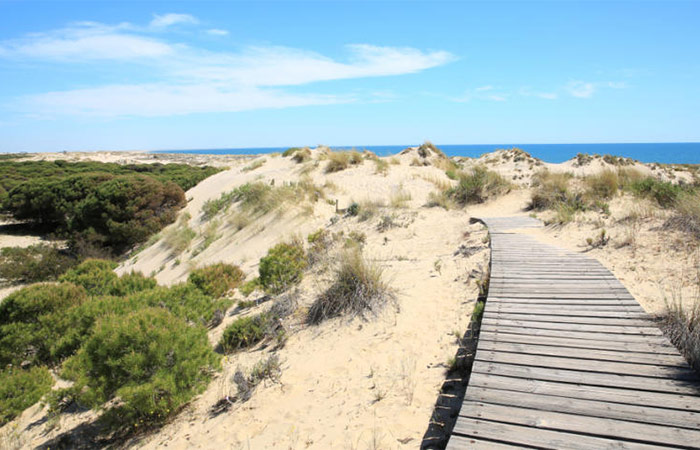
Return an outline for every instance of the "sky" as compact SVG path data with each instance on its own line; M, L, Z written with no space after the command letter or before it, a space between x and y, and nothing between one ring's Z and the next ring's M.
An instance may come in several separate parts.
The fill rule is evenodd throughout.
M365 2L109 1L0 1L0 151L129 150L277 147L309 145L407 145L429 140L442 145L457 144L663 142L700 142L700 2L651 1L449 2Z

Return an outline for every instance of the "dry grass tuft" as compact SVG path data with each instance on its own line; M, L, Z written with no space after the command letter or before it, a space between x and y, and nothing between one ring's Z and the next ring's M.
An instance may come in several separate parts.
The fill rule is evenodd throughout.
M365 317L366 313L375 313L388 304L395 302L395 293L383 279L383 273L381 268L373 263L366 260L358 249L354 249L341 254L340 262L334 273L334 278L330 287L317 298L310 308L307 317L307 321L312 324L317 324L329 318L345 315Z

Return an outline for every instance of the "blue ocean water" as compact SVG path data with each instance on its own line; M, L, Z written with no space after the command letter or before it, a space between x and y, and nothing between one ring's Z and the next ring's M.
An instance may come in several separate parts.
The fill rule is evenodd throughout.
M618 143L610 144L600 143L598 144L533 144L473 145L436 145L449 156L459 156L476 157L495 150L516 147L523 149L535 157L551 163L560 163L575 157L578 153L599 154L607 154L632 158L644 162L672 163L681 164L700 164L700 143ZM158 150L153 153L219 154L261 154L285 151L287 147L270 147L264 148L197 149L187 150ZM412 145L391 145L385 146L360 145L356 146L338 146L333 149L347 149L370 150L381 156L395 154Z

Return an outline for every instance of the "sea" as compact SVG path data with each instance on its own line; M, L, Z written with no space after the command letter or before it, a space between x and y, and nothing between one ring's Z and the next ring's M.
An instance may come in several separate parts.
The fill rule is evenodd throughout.
M483 154L499 149L519 148L544 161L552 163L558 163L566 161L574 157L579 153L621 156L648 163L700 164L700 142L698 143L606 143L584 144L511 144L495 145L491 144L477 145L470 144L466 145L436 145L449 156L479 157ZM256 148L193 149L189 150L155 150L154 153L172 153L221 155L234 154L243 155L272 153L285 151L288 147L262 147ZM335 150L369 150L380 156L386 156L395 154L408 147L415 146L420 144L407 144L405 145L375 145L331 146Z

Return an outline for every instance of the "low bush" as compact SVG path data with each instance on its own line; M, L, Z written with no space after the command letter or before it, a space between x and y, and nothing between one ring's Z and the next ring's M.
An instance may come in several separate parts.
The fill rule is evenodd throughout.
M687 233L700 240L700 192L694 192L684 192L677 198L674 210L674 214L668 219L664 225L665 228L676 229Z
M14 367L0 372L0 426L12 420L27 408L33 405L41 399L44 395L50 391L54 381L49 371L44 367L32 367L29 371Z
M255 278L243 284L239 287L239 291L245 298L257 289L261 288L260 282L259 278Z
M307 264L304 250L302 244L297 242L290 243L281 243L269 249L267 255L260 260L259 270L260 278L260 285L267 291L274 294L282 292L290 286L300 282Z
M83 288L69 283L59 284L38 284L27 287L12 293L0 303L0 367L4 367L8 364L19 365L26 362L33 364L39 361L50 364L58 362L52 354L51 348L58 339L69 330L72 325L67 319L68 310L87 301L88 298Z
M123 296L145 290L154 288L157 284L154 279L145 277L139 273L134 273L126 274L120 278L113 270L118 266L115 262L107 260L89 259L70 270L60 277L60 281L72 283L83 287L89 295L96 296L104 295Z
M631 183L629 187L632 192L637 196L650 198L656 201L661 207L666 208L674 206L678 198L684 190L682 186L668 182L661 181L651 177L650 177Z
M350 161L349 154L346 152L332 152L327 157L328 161L325 167L324 171L327 173L338 172L346 169L349 167Z
M460 172L458 175L458 185L447 190L447 195L460 205L464 205L483 202L488 198L502 194L510 189L510 184L501 176L480 166L476 166L467 172Z
M228 326L225 329L221 339L220 344L225 353L229 353L252 346L261 341L267 336L270 325L273 318L269 313L263 313L257 315L239 318Z
M328 318L346 314L363 316L368 312L373 312L377 311L389 302L394 301L394 293L383 279L381 268L364 259L360 251L354 250L343 254L334 275L332 283L315 301L309 309L307 319L309 323L316 324Z
M245 278L245 275L238 266L222 263L219 263L198 269L191 272L187 281L195 286L207 295L217 298L226 295L227 292L238 287Z
M25 247L7 247L0 249L0 278L7 281L28 283L53 280L78 263L77 259L53 246L42 244Z
M178 255L187 250L188 250L192 241L197 235L195 231L185 224L181 223L169 230L164 237L164 241L167 247L171 249L174 255Z
M569 186L572 175L567 173L563 174L546 171L539 171L533 178L533 187L535 188L532 193L529 209L541 210L554 208L561 203L570 203L571 194L569 190Z
M115 398L121 400L109 409L104 418L114 427L130 429L143 425L159 424L172 416L195 395L203 391L210 379L212 372L220 367L220 357L214 352L209 344L206 331L203 327L187 325L185 321L160 308L147 308L122 316L106 316L98 322L93 333L76 355L67 360L64 366L63 376L76 382L67 392L80 400L82 404L98 407Z

